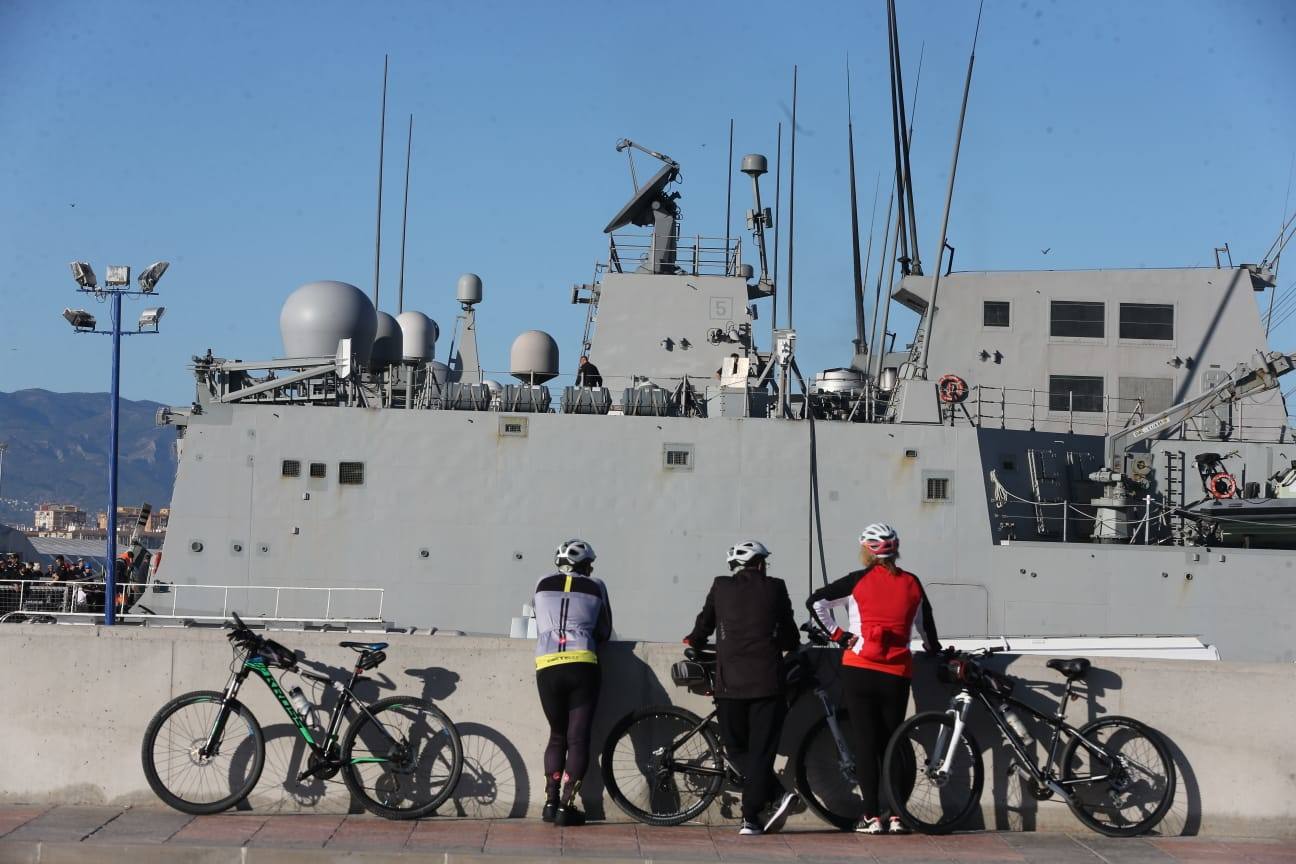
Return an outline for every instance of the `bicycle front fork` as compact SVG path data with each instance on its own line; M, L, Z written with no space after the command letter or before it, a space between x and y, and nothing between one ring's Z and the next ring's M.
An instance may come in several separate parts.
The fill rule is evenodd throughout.
M198 755L205 760L214 757L218 752L224 728L231 712L229 704L235 698L242 683L245 673L241 670L232 673L224 691L221 705L207 739L200 749Z
M941 778L948 777L958 744L961 738L973 700L968 691L964 690L956 694L951 700L950 706L946 713L953 720L952 727L942 724L939 731L936 744L927 766L928 771ZM939 765L932 765L934 759L939 759Z
M839 754L839 768L844 779L849 783L856 782L856 770L852 753L842 729L835 707L825 690L817 687L814 692L823 706L828 727L833 738Z

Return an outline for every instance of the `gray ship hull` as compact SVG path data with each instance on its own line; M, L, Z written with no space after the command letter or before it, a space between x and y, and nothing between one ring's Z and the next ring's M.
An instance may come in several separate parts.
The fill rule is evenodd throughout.
M787 581L795 603L822 579L810 493L811 423L768 419L635 417L213 404L187 420L170 523L158 578L164 582L242 586L366 586L384 589L383 617L400 625L506 634L562 538L575 535L592 541L599 553L597 572L609 584L619 638L674 641L687 631L730 543L756 537L773 549L772 572ZM1296 660L1288 633L1296 606L1292 551L1146 545L1037 538L1024 528L1008 540L988 472L1013 490L1031 449L1062 445L1058 434L938 425L815 423L824 568L830 580L854 567L859 529L869 521L886 520L900 530L904 565L925 580L943 636L1197 635L1230 660ZM260 595L235 589L228 602L239 610L270 615ZM1102 438L1070 434L1063 445L1069 453L1101 454ZM324 477L284 476L283 460L322 463ZM363 463L363 482L339 484L340 461ZM946 480L944 500L927 500L931 478ZM667 466L665 452L688 452L687 466ZM145 602L165 606L155 587ZM1196 442L1158 443L1182 449ZM1272 446L1254 445L1260 459Z

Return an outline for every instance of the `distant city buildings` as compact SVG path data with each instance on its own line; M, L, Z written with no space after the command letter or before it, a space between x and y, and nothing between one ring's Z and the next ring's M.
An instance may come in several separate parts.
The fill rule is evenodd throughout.
M107 540L107 511L96 512L92 526L85 511L73 504L40 503L35 512L32 528L26 532L33 536L93 540ZM151 512L145 522L140 538L146 548L157 549L161 547L169 520L169 508L160 508ZM136 528L142 508L119 506L117 510L117 539L120 546L128 544Z
M67 504L40 503L34 515L34 528L36 532L44 532L55 533L71 531L85 526L87 521L87 514L76 505Z

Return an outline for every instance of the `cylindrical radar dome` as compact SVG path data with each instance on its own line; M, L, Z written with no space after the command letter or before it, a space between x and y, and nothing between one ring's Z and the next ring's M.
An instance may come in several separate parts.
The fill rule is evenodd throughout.
M400 363L403 355L403 341L402 330L396 318L388 313L380 311L377 314L377 326L369 366L373 369L384 369Z
M425 362L433 358L436 339L439 333L436 323L425 314L418 311L406 311L395 317L402 334L402 356L405 361Z
M764 155L758 154L748 154L742 158L740 170L750 176L759 176L768 172L768 164L767 159Z
M483 382L492 395L493 397L498 396L503 392L503 386L498 381L487 379L483 381Z
M285 357L331 357L336 354L339 340L351 338L353 355L361 362L368 365L377 329L377 314L369 298L356 286L336 281L318 281L305 284L290 294L281 308L280 325Z
M557 376L559 367L559 350L556 342L549 334L538 330L528 330L519 335L512 344L510 352L510 374L522 381L529 383L543 383Z
M482 301L482 280L477 274L467 273L459 277L457 285L457 301L464 305L474 305Z

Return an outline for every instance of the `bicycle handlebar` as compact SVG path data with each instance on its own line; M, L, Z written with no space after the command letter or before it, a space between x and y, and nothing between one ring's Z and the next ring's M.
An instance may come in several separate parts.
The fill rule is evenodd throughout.
M265 654L270 662L286 669L294 669L298 663L296 653L282 644L254 633L242 620L236 612L230 611L234 623L225 622L225 626L232 630L227 639L236 646L246 648L249 652Z

